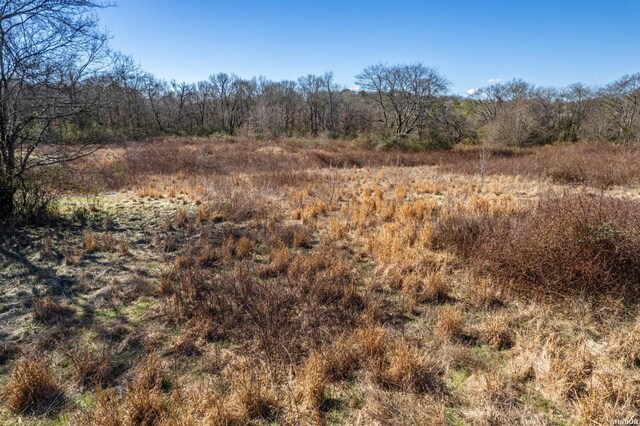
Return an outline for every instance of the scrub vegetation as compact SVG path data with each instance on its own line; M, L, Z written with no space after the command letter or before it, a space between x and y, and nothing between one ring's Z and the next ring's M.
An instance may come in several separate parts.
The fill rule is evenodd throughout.
M56 215L43 225L5 228L2 252L2 420L27 424L167 425L172 424L593 424L613 418L631 418L639 408L640 329L637 317L638 278L640 270L640 176L634 168L618 169L612 178L607 161L595 161L594 152L623 164L638 154L636 149L583 143L528 149L458 148L444 152L392 153L362 149L347 141L166 138L108 148L58 171ZM562 160L567 155L591 166L582 183L560 178L575 164ZM485 173L478 169L482 155Z
M356 76L357 91L338 86L330 73L281 82L218 73L199 83L164 82L138 68L133 60L109 49L94 12L106 4L91 0L0 0L0 423L30 425L166 426L171 425L503 425L599 425L638 420L640 405L640 73L599 87L540 88L518 79L493 84L462 97L450 93L450 82L435 68L421 64L371 65Z

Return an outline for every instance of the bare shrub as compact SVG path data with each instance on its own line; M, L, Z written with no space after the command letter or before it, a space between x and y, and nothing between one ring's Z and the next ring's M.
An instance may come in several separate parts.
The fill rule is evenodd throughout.
M15 219L22 224L34 224L38 225L50 222L55 216L56 210L55 193L45 182L52 177L39 172L38 174L21 181L14 195L14 209L13 214Z
M629 185L637 182L639 177L635 166L640 160L640 152L637 148L626 146L619 146L608 144L592 144L584 143L580 144L566 145L544 149L537 153L536 157L544 174L552 178L555 182L572 184L581 183L606 188L617 185Z
M501 278L503 282L513 282L518 290L537 292L570 294L585 293L592 296L615 292L628 295L636 294L640 290L637 278L640 273L640 205L635 201L588 195L571 195L543 200L532 213L506 221L485 236L486 240L477 255L492 274Z
M180 321L196 320L214 325L224 335L240 342L258 341L261 349L272 355L293 356L303 353L308 343L328 338L333 332L354 323L366 304L357 293L354 278L348 265L343 262L334 260L300 270L296 267L286 276L277 274L289 265L273 267L273 274L265 275L273 279L259 279L248 263L235 267L232 271L210 272L187 266L175 268L165 275L162 286L168 311L172 319Z
M542 179L550 179L561 184L582 184L605 188L616 185L631 185L640 181L640 174L636 166L640 160L640 150L635 146L620 146L612 144L581 142L576 144L564 144L541 147L534 149L514 149L487 147L460 148L450 151L434 153L431 157L431 164L440 166L444 171L474 175L481 172L478 162L478 148L486 152L484 172L490 174L519 175Z
M433 230L432 241L434 248L439 249L448 248L464 257L468 257L473 255L482 243L482 239L499 223L497 217L486 215L479 213L455 213L444 216L438 220Z
M637 277L640 272L640 205L637 201L586 194L567 194L543 199L536 208L529 212L509 216L503 215L476 214L470 217L467 213L449 215L439 220L434 229L433 241L434 247L451 249L466 259L472 259L480 269L498 279L500 284L508 284L510 289L533 294L584 294L590 296L615 293L630 296L636 294L640 289Z

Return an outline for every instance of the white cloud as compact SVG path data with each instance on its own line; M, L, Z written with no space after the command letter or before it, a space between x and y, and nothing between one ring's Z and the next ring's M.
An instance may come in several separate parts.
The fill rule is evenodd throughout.
M487 81L488 84L494 84L499 83L503 81L503 79L499 78L492 78Z
M465 92L469 95L473 95L477 93L478 91L478 89L470 89Z

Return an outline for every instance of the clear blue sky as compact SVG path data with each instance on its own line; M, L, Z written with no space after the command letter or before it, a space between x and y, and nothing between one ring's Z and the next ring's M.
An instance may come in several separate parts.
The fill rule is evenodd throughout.
M333 71L337 81L347 87L353 86L354 76L366 66L377 62L400 63L419 61L438 68L452 83L453 92L461 94L467 90L485 85L489 79L522 78L539 86L563 86L578 81L590 84L603 84L626 74L640 72L640 0L452 0L448 1L368 0L296 0L284 1L228 0L118 0L118 6L100 12L102 24L112 34L112 47L133 56L144 69L162 78L193 82L222 71L248 77L263 75L272 79L293 79L306 74Z

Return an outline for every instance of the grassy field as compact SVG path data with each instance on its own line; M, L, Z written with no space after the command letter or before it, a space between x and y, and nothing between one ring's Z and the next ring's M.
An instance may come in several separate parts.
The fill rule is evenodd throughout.
M45 226L4 231L0 254L0 424L159 425L330 424L380 425L607 424L612 420L633 418L640 411L640 150L583 143L527 149L457 148L449 151L402 153L363 150L349 142L290 140L278 142L179 138L137 142L107 149L57 172L58 217Z

